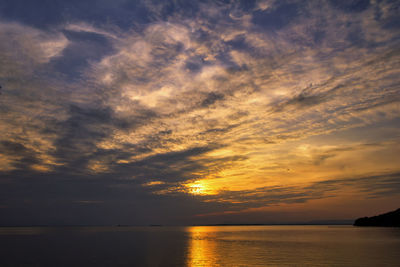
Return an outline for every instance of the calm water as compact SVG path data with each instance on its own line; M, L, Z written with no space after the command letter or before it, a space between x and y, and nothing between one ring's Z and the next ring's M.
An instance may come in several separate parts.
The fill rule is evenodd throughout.
M207 226L204 227L40 227L0 228L0 266L400 266L400 228L358 228L349 226Z

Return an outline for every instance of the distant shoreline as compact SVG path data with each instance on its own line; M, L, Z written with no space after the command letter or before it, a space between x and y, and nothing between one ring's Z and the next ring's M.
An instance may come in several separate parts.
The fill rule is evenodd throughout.
M325 223L327 224L319 223L277 223L255 224L204 224L182 225L6 225L0 226L0 228L13 228L34 227L43 228L47 227L52 228L68 228L91 227L113 227L117 228L130 227L184 227L191 227L214 226L351 226L354 224L350 223Z

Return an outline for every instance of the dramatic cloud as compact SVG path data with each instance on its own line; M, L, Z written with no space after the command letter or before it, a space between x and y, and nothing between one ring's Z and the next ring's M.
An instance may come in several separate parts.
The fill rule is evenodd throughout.
M196 223L200 216L206 222L217 222L227 214L284 210L308 213L324 205L332 207L335 219L368 210L362 204L375 202L374 211L396 208L393 203L400 198L399 175L400 137L400 65L398 4L391 1L249 1L97 1L54 1L46 3L7 0L0 4L0 89L0 212L3 224L20 223ZM340 202L349 204L346 212L340 213ZM300 215L295 221L306 220L305 215Z

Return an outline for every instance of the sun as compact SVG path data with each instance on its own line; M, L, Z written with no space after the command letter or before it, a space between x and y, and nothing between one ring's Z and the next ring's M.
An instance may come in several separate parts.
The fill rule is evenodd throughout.
M196 195L206 195L213 194L212 190L203 182L205 181L196 181L192 183L190 183L185 185L189 194Z
M200 186L197 186L195 185L190 187L190 192L191 194L200 195L204 193L204 189Z

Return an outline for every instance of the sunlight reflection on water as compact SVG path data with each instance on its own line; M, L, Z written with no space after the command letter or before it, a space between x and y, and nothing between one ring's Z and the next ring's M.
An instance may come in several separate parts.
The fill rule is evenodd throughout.
M0 266L138 266L331 266L400 266L400 228L361 228L349 226L196 226L192 227L6 227L0 228Z
M399 266L400 260L400 229L388 228L357 228L349 226L217 226L188 227L189 237L189 246L187 260L187 266L281 266L286 265L311 266Z

